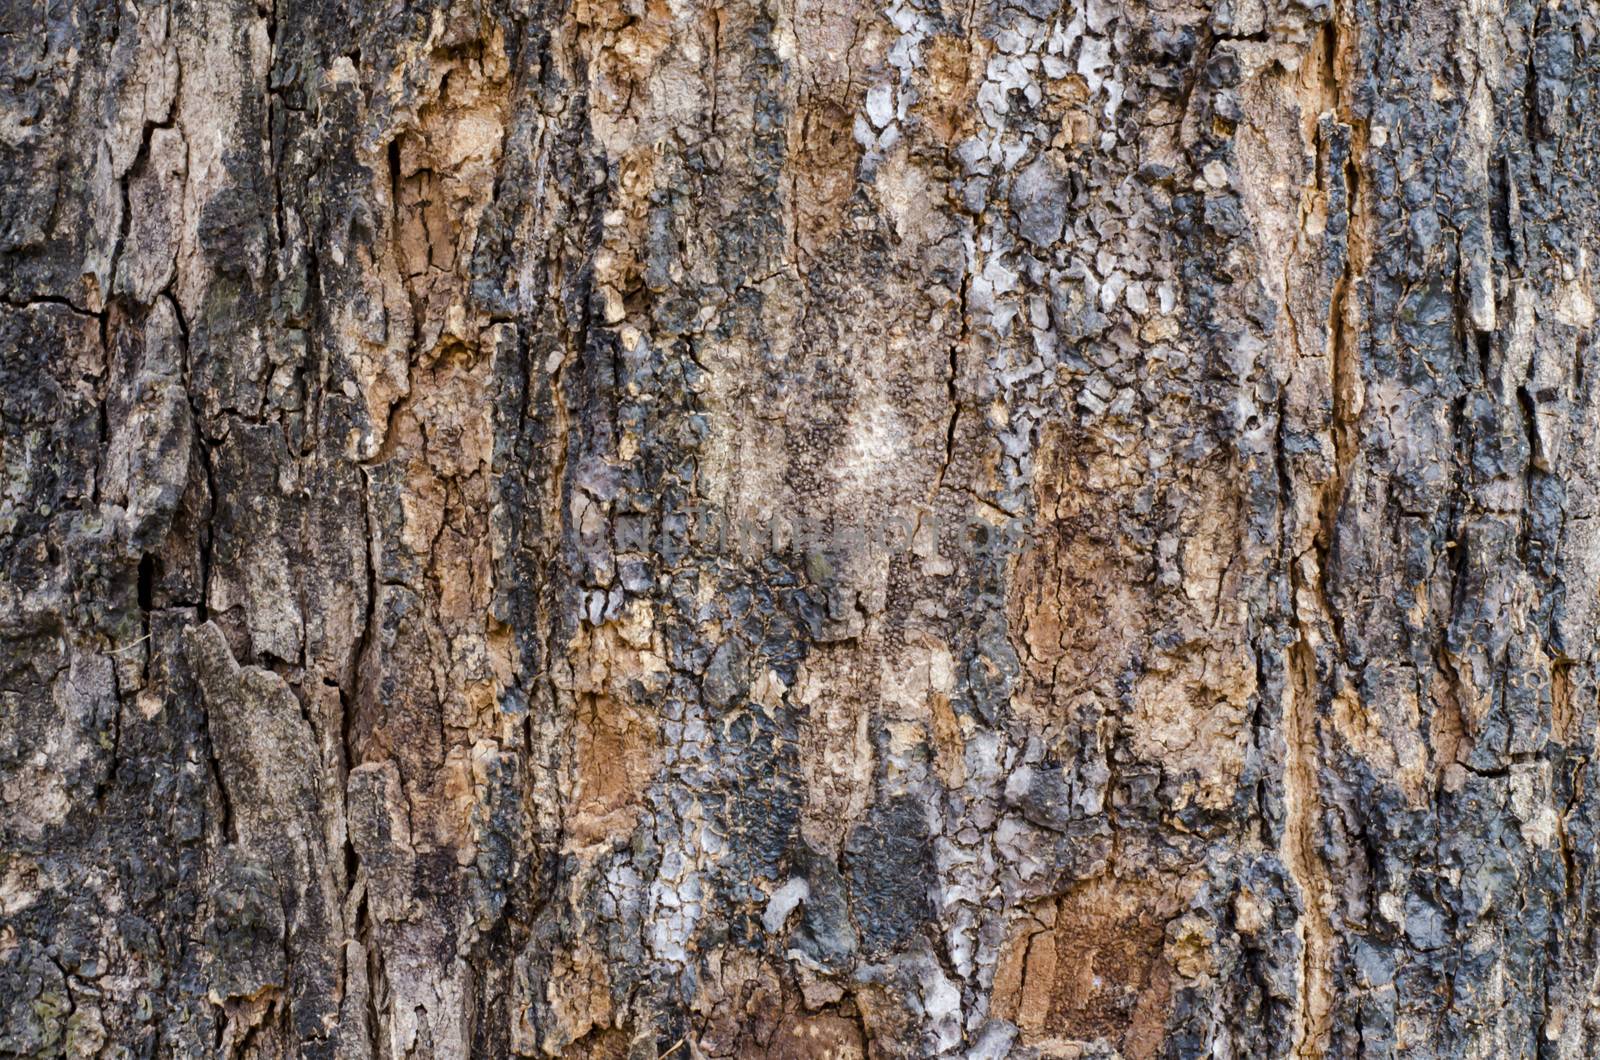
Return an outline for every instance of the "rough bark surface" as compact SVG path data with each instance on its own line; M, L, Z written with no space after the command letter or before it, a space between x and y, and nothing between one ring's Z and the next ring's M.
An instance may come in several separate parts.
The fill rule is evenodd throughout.
M169 1057L1590 1057L1600 1052L1596 753L1600 568L1600 370L1590 251L1600 252L1600 20L1573 0L479 0L9 0L0 19L0 1055Z

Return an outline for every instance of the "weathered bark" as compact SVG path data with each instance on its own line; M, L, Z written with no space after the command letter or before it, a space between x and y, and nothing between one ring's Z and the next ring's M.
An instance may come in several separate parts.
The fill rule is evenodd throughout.
M843 0L12 0L0 13L0 1053L45 1056L1314 1056L1589 1057L1600 1051L1595 754L1600 563L1600 373L1588 254L1599 251L1600 61L1596 10L1569 0L896 0L885 8Z

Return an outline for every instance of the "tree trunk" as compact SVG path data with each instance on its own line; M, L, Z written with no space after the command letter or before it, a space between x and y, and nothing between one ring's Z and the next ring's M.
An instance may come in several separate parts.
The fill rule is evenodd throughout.
M842 0L10 0L0 10L0 1054L204 1057L1590 1057L1600 1051L1596 624L1600 617L1600 362L1588 254L1600 239L1600 21L1573 0L895 0L886 8Z

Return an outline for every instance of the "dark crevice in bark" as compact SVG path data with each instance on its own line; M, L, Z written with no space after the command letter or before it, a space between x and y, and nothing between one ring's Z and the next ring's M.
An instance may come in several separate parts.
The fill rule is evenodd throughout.
M936 502L954 457L957 440L957 431L961 408L961 398L958 386L960 352L968 347L969 339L967 324L969 318L968 299L970 284L970 271L963 273L958 303L961 325L959 335L949 348L948 374L946 380L946 395L951 409L946 426L942 459L931 499Z

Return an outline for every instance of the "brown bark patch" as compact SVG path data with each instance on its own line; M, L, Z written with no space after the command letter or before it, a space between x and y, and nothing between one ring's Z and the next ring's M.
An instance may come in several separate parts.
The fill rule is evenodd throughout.
M1135 557L1119 535L1122 511L1131 502L1132 490L1121 490L1119 480L1127 466L1081 438L1049 430L1041 443L1035 482L1037 522L1030 548L1019 561L1008 606L1011 627L1019 632L1021 654L1035 690L1029 698L1047 697L1057 705L1114 678L1126 663L1134 640L1145 625L1146 607Z
M799 114L795 159L791 169L791 191L796 243L807 254L818 254L843 225L846 205L856 185L856 167L861 152L853 133L854 117L848 110L829 100L816 100Z
M953 147L975 131L974 100L979 81L975 66L982 63L982 56L974 50L968 38L940 33L930 39L926 47L926 91L912 108L912 112L924 121L936 138Z
M781 1026L768 1055L777 1060L860 1060L866 1053L859 1025L853 1021L828 1012L812 1015L797 1015Z
M598 628L584 630L574 645L574 687L579 703L575 729L574 808L566 828L568 849L584 848L632 832L643 791L659 767L658 736L650 711L642 708L642 698L658 685L667 668L647 608L637 603L619 618Z
M1150 888L1112 879L1093 881L1034 906L1029 917L1013 927L996 970L991 1005L994 1015L1016 1022L1024 1044L1052 1056L1081 1044L1104 1039L1128 1057L1154 1056L1163 1040L1173 972L1164 945L1167 920L1175 913L1171 899Z

